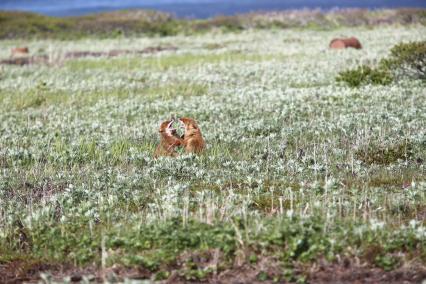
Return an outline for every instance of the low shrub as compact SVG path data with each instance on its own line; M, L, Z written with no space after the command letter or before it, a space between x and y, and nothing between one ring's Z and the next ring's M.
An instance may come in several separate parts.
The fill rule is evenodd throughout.
M372 84L375 85L385 85L389 84L396 79L402 79L404 78L426 80L426 41L419 42L401 43L396 45L391 49L389 57L382 59L377 67L371 67L367 65L362 65L354 69L347 70L340 72L336 78L336 81L340 82L344 82L351 87L358 87L362 85Z
M383 59L380 63L381 67L388 70L392 70L399 77L405 77L409 78L426 80L426 41L422 41L420 42L401 43L396 45L391 49L389 58Z
M338 76L336 77L336 81L341 82L345 82L351 87L358 87L365 84L381 85L385 85L390 84L393 80L391 73L385 69L373 68L367 65L362 65L357 68L352 70L347 70L340 72Z

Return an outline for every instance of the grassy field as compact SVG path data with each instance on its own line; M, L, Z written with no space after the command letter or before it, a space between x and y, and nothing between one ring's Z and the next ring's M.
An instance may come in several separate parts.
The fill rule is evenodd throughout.
M234 33L213 32L201 35L154 38L83 39L74 41L38 40L0 40L0 59L7 59L12 46L29 46L32 55L48 55L48 63L23 66L0 65L0 282L36 279L39 271L48 271L57 279L109 280L138 277L152 280L230 282L291 282L352 281L369 278L374 282L421 282L426 276L426 90L424 82L409 80L396 82L388 86L366 86L352 89L335 81L338 72L361 64L378 62L395 43L426 39L426 28L422 26L344 28L330 31L306 30L251 30ZM185 155L154 160L152 155L158 140L157 126L172 115L195 117L209 146L202 156ZM163 46L176 47L168 50L108 57L65 59L65 52L80 51L138 50ZM334 36L357 36L365 47L361 50L328 50L328 43Z

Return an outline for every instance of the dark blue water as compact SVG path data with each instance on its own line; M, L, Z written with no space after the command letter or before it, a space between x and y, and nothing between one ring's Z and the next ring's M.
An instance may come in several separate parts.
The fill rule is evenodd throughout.
M67 16L82 15L90 13L116 10L137 8L152 9L169 12L179 17L196 18L205 18L220 15L230 15L249 12L258 11L283 10L287 9L316 8L326 9L339 8L369 8L373 9L380 8L415 7L426 8L426 0L120 0L11 0L0 0L0 10L15 10L30 11L53 16Z

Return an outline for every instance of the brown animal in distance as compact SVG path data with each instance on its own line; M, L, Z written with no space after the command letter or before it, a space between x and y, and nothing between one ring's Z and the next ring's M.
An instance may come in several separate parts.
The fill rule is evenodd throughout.
M175 149L179 146L181 146L183 140L177 136L176 131L172 126L174 119L168 120L161 123L159 130L160 136L160 143L155 150L154 157L157 158L161 156L168 156L175 157L178 155Z
M206 146L201 131L198 126L195 120L191 118L183 117L185 118L179 118L179 120L185 130L183 137L182 135L183 140L183 144L186 153L194 153L198 154L202 152L205 148Z
M29 48L27 47L16 47L11 49L11 57L17 57L28 56L29 54Z
M329 47L333 49L342 49L349 48L362 49L362 46L360 42L357 38L353 37L349 37L351 38L339 38L333 39L330 43Z

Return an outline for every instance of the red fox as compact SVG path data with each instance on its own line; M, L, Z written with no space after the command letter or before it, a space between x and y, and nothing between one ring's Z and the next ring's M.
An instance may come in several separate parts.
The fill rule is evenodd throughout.
M29 53L29 48L27 47L16 47L11 49L11 57L18 57L27 56Z
M349 38L338 38L334 39L330 42L329 47L333 49L342 49L351 47L352 48L358 49L362 49L362 46L360 42L357 38L353 37Z
M172 126L174 119L166 121L161 123L159 131L160 135L160 143L155 150L154 157L157 158L160 156L169 156L176 157L177 155L175 148L183 144L183 139L177 136L176 131Z
M195 120L190 118L179 118L179 120L184 128L185 130L183 137L182 135L183 140L182 143L185 149L186 154L187 153L201 153L205 148L205 142L203 138L200 130Z

